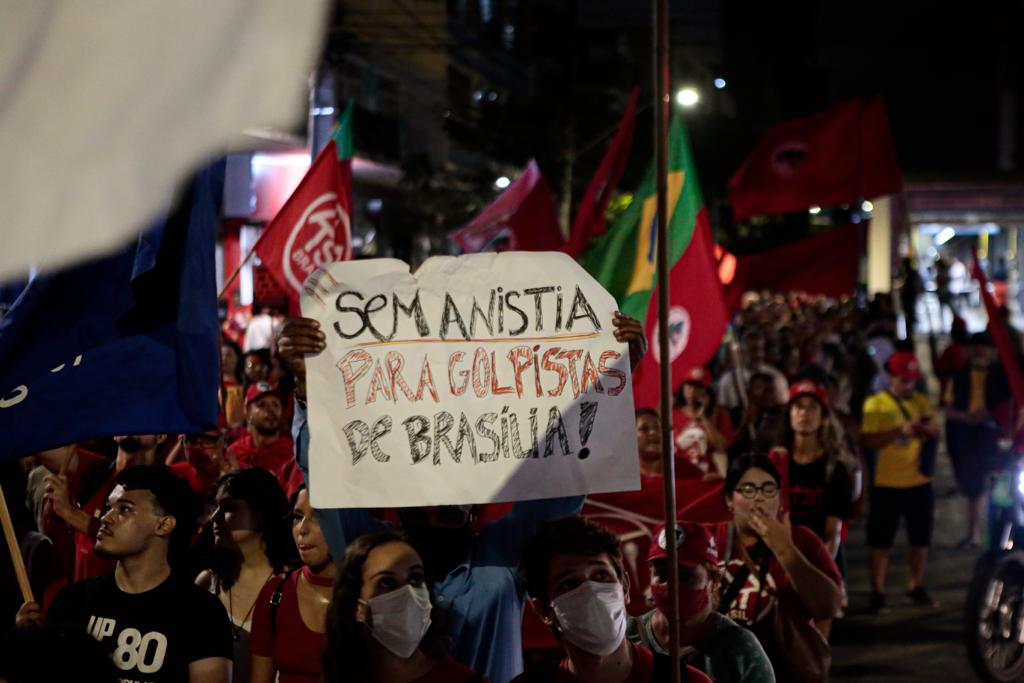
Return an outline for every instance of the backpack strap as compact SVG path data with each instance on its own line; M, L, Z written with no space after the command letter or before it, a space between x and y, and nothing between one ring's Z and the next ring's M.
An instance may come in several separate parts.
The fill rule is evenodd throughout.
M298 568L293 568L288 570L276 585L269 602L269 617L272 634L275 638L277 633L276 622L277 612L283 598L283 587L290 577Z

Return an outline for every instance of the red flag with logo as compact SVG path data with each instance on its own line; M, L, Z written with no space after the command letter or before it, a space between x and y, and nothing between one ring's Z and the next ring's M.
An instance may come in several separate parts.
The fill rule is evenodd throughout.
M589 185L573 222L565 248L565 252L574 258L578 257L593 238L604 234L607 230L604 214L628 159L632 144L639 89L635 87L616 134Z
M736 219L740 219L755 215L774 215L806 210L813 206L828 206L896 192L902 190L902 181L883 100L858 98L807 118L783 122L768 130L749 157L730 179L728 188Z
M344 174L338 160L335 142L331 140L321 151L296 189L260 237L254 251L264 266L288 295L290 315L299 315L299 296L306 278L323 264L350 259L352 255L350 216L351 212L351 173Z
M488 251L556 251L561 249L564 241L559 226L557 214L549 188L535 161L531 160L520 176L499 195L497 199L468 224L449 234L449 239L465 253L476 253Z
M713 254L714 245L705 208L701 208L697 216L692 239L681 257L672 268L669 275L669 341L672 370L672 391L676 391L690 368L705 365L718 350L728 322L728 316ZM656 295L650 297L646 319L646 333L650 346L633 378L635 406L657 408L659 404L659 375L660 353L658 342L658 301Z

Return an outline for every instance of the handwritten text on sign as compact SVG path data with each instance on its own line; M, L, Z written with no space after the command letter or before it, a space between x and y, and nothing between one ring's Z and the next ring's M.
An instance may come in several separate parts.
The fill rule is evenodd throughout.
M327 337L327 351L307 360L310 438L311 495L315 507L373 507L476 503L529 499L638 488L639 484L628 348L614 340L612 322L615 300L569 257L556 253L509 253L430 258L413 276L403 262L390 259L332 263L312 274L302 296L303 315L318 320Z

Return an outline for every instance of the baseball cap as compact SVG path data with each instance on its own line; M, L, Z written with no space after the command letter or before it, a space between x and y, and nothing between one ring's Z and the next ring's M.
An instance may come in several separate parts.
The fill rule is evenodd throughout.
M790 388L789 398L789 402L792 402L799 397L805 395L811 395L820 402L824 408L829 405L827 391L819 384L809 379L805 379L794 383Z
M259 381L250 386L246 392L245 403L246 407L263 396L268 394L272 394L276 395L276 387L267 381Z
M693 383L698 384L706 388L710 388L712 381L710 374L705 367L697 366L688 370L684 376L683 383Z
M906 382L912 382L916 381L921 377L921 373L918 361L914 353L910 351L896 351L889 359L886 364L886 368L890 375L894 376Z
M717 564L719 560L718 550L714 538L706 527L698 524L685 522L677 522L675 527L678 563L683 566L694 567L703 562ZM647 557L648 562L667 558L665 526L659 526L655 531Z

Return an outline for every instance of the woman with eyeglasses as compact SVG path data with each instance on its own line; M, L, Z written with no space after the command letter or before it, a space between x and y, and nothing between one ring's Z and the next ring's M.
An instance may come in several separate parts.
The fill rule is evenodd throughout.
M723 573L719 611L738 623L754 631L762 641L780 680L809 680L795 671L802 663L792 661L787 657L802 648L781 647L777 618L795 621L802 636L808 636L813 620L831 618L841 606L841 576L822 540L812 531L802 526L791 526L788 514L781 511L781 476L775 464L766 456L751 453L741 456L731 464L724 483L725 501L734 519L718 526L716 540L720 556L719 566ZM827 644L822 641L818 644L827 652ZM807 662L809 669L816 663Z

